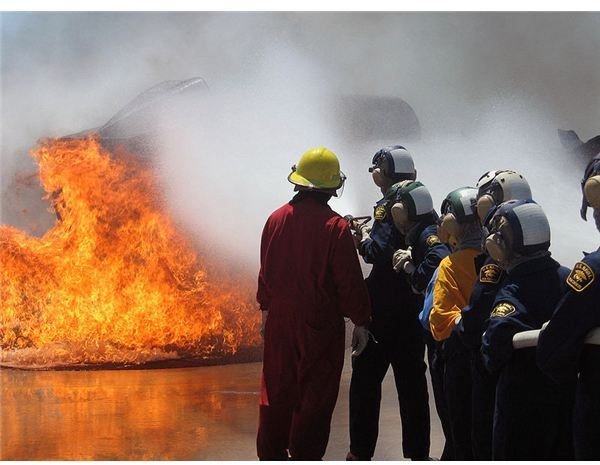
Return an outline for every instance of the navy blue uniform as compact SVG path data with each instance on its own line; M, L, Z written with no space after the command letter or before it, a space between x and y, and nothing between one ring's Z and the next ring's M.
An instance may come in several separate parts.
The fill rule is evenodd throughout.
M423 293L442 259L450 254L448 246L440 241L437 235L437 224L419 226L413 234L415 238L414 243L411 243L412 249L411 253L413 262L416 268L411 277L411 284L415 292ZM427 355L436 409L439 417L446 440L441 457L442 460L450 460L454 458L452 447L450 426L447 406L443 390L443 361L441 347L441 343L434 340L428 330L424 335L427 348ZM418 307L422 308L422 298Z
M447 404L452 438L453 460L470 460L474 459L472 439L472 399L471 356L470 349L463 342L460 337L462 314L461 309L461 321L455 326L447 339L442 342L443 364L443 389ZM474 269L478 268L475 260L471 265Z
M412 289L422 295L442 259L451 254L448 246L440 241L437 235L437 224L421 224L415 231L411 233L407 239L412 247L411 256L416 269L411 276ZM441 343L434 340L429 331L423 331L427 348L427 355L436 409L441 423L444 434L447 439L440 460L450 460L454 458L452 447L450 426L447 407L443 389L443 362L441 348ZM422 298L418 307L422 308ZM415 237L414 241L411 240L413 235Z
M569 271L547 255L522 263L509 272L501 288L497 294L487 328L482 341L482 353L485 366L490 372L498 372L493 432L493 460L568 459L572 457L571 419L572 415L573 383L557 384L539 370L535 362L535 347L513 350L513 337L516 333L539 328L549 319L564 290L564 283Z
M483 253L476 258L475 264L479 275L475 285L468 305L462 309L460 322L456 325L456 330L463 343L470 351L471 377L471 441L473 460L492 460L492 443L493 421L497 374L489 372L485 369L481 355L481 342L482 336L486 329L496 296L505 278L505 273L492 258Z
M414 290L420 294L423 294L430 280L442 259L451 254L448 246L440 241L437 235L437 224L420 225L415 232L416 241L409 243L412 247L411 253L413 262L415 266L415 270L411 276L411 284Z
M366 262L374 265L366 281L372 308L371 331L378 342L370 340L364 352L352 361L353 369L350 388L350 451L356 456L366 459L373 457L377 440L381 394L381 384L391 363L399 400L402 425L403 453L405 457L420 458L429 456L430 438L430 423L422 331L417 318L419 298L413 293L405 273L396 273L392 266L392 257L395 250L407 248L404 240L394 225L383 199L376 204L373 227L369 238L360 244L359 252Z
M575 266L567 279L568 290L561 300L547 327L540 335L537 352L537 362L541 370L557 382L568 382L579 374L577 386L574 416L574 436L575 458L579 460L600 460L600 346L584 344L584 338L589 331L600 326L600 250L587 256Z

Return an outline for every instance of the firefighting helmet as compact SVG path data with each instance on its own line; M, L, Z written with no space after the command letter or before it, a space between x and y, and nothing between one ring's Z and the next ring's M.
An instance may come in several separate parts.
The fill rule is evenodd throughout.
M481 176L476 186L478 190L477 213L482 224L486 216L493 207L509 200L528 199L532 197L530 186L526 179L520 174L511 170L497 170L490 171Z
M550 245L550 228L548 220L541 206L531 199L522 199L504 202L495 208L488 216L483 231L485 247L492 258L502 264L509 261L516 255L530 255L542 251L547 251Z
M597 154L588 164L581 182L582 192L582 203L580 212L582 219L587 220L587 208L591 207L595 209L600 209L600 154Z
M409 152L403 146L397 145L393 145L381 149L373 155L372 166L368 169L373 175L373 179L378 186L384 186L384 181L380 178L383 176L395 182L399 182L405 180L412 180L416 179L416 172L413 159Z
M346 177L340 170L339 160L333 152L323 146L316 148L312 148L302 155L297 165L292 166L292 171L288 177L288 181L302 189L329 191L334 192L344 184Z
M388 190L386 197L390 206L392 218L396 224L404 225L410 222L418 222L427 217L432 215L434 210L432 198L427 188L419 181L406 180L395 184Z

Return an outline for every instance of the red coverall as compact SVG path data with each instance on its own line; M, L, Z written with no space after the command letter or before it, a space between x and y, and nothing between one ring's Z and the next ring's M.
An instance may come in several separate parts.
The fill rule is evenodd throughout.
M355 325L366 325L370 316L369 298L349 228L346 221L326 204L327 198L314 193L300 192L294 199L271 214L263 230L261 246L261 269L259 274L257 299L262 310L268 310L264 339L264 355L256 455L263 460L287 460L289 451L292 459L319 460L323 457L328 442L331 418L337 398L344 357L345 335L344 315L350 317Z

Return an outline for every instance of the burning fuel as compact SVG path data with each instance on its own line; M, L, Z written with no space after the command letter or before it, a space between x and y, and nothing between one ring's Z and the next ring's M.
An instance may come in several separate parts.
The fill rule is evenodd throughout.
M207 263L165 211L157 179L151 168L124 147L107 150L94 135L81 138L43 140L31 154L39 165L40 181L57 216L56 225L39 239L10 226L0 226L0 363L5 366L39 368L105 365L137 365L158 360L227 357L260 345L259 320L253 297L254 286L241 284L226 276L209 274Z

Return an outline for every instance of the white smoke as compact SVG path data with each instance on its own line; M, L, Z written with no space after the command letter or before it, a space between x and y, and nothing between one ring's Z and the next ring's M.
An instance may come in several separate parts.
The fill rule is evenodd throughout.
M64 135L101 125L136 94L163 80L203 76L212 90L201 118L183 118L177 129L164 134L167 150L157 163L174 215L208 245L223 252L223 261L257 270L261 227L269 213L290 198L293 190L286 180L291 165L310 147L325 145L336 152L349 179L343 197L330 203L339 214L369 214L379 194L367 171L371 156L382 144L403 143L413 153L420 179L430 188L437 208L448 192L463 185L474 185L483 172L504 167L522 172L531 184L534 197L547 212L553 232L552 249L554 256L569 267L599 240L593 224L583 223L578 217L580 167L567 161L560 148L556 128L575 129L584 140L597 134L600 108L599 13L190 13L15 13L2 15L2 133L1 182L3 222L26 226L15 212L21 204L14 194L14 172L33 168L26 154L39 137ZM330 103L338 93L401 97L414 107L423 128L421 141L367 140L357 143L340 137L337 126L342 117Z

